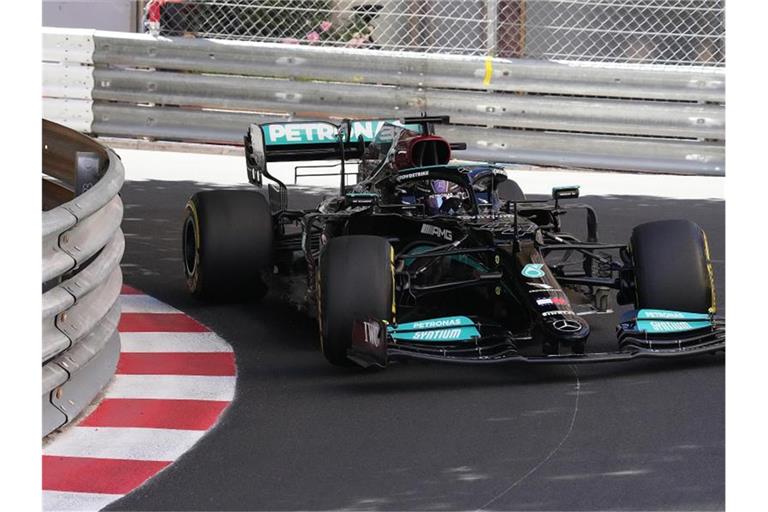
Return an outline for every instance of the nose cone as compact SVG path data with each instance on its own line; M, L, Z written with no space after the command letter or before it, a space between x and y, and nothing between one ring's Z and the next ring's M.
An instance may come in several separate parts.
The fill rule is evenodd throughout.
M571 313L572 314L556 315L543 321L543 329L548 336L567 341L584 341L590 334L590 325L580 317Z

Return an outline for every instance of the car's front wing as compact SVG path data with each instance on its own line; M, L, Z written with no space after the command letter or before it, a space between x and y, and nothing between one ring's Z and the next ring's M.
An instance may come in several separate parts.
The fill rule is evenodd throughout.
M525 363L534 364L577 364L625 361L640 358L675 358L714 353L725 350L725 320L713 318L710 325L698 329L675 333L653 334L635 329L636 325L631 322L622 322L617 329L619 350L608 352L586 352L582 354L547 354L531 355L520 352L519 346L530 345L531 336L517 336L494 328L489 334L486 328L470 339L454 342L441 342L395 339L391 328L382 322L370 321L359 322L354 329L352 345L348 352L348 357L364 367L373 366L385 367L389 361L403 358L464 364Z

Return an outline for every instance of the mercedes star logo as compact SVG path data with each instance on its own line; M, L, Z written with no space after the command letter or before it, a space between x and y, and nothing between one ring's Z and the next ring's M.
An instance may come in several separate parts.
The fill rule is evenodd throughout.
M565 332L570 333L579 331L581 329L581 325L578 321L566 319L557 319L552 324L553 328L561 332Z

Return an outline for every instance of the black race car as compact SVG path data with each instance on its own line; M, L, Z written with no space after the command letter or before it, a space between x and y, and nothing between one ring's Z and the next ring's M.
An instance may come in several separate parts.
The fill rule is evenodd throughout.
M451 152L467 146L449 143L434 133L434 124L448 121L443 117L418 117L395 122L372 121L253 124L245 137L248 180L261 188L264 177L274 182L266 196L254 190L199 191L189 199L183 233L183 258L188 287L193 295L210 300L259 299L272 286L319 319L321 351L333 365L385 366L397 357L466 363L528 362L533 363L569 363L624 360L639 357L674 357L725 350L725 321L716 316L714 282L705 232L688 220L669 220L646 223L633 228L628 244L599 244L596 213L588 205L563 203L579 197L579 187L554 188L551 201L529 200L501 168L491 165L451 165ZM308 211L287 208L287 187L267 170L267 162L336 159L341 192ZM612 299L635 307L617 325L618 349L597 354L586 349L590 330L584 314L610 312ZM561 230L561 217L577 208L586 212L586 241ZM347 162L358 161L357 184L347 186Z

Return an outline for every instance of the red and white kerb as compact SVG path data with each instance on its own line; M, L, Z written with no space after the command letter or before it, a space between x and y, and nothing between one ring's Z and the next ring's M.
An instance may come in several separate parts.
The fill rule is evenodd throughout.
M122 347L115 377L105 390L104 398L75 424L49 436L43 446L43 510L98 510L136 488L163 469L188 450L215 424L234 396L236 371L233 351L229 344L201 324L177 310L128 286L124 286L121 295L122 314L119 326Z

